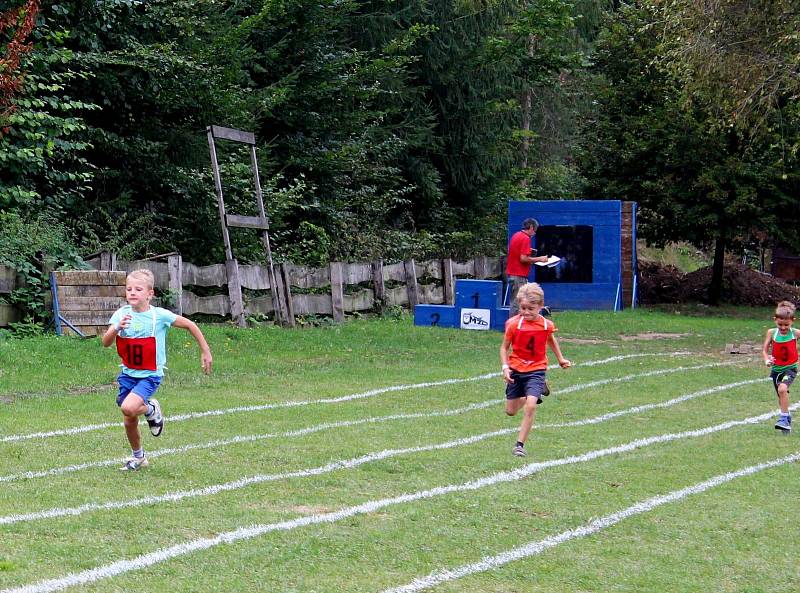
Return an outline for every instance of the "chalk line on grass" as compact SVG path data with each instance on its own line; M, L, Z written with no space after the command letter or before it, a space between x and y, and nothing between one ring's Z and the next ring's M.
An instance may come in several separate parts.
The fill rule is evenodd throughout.
M179 447L148 451L148 456L152 458L198 450L214 448L275 438L303 436L326 430L396 420L446 417L498 405L503 400L493 399L450 410L422 413L397 414L328 423L283 432L258 435L248 435L216 440L205 443L192 444ZM765 378L728 384L682 396L674 400L657 404L648 404L589 419L559 424L540 424L539 428L592 424L623 415L644 411L653 407L666 407L704 395L752 383L769 380ZM117 465L124 462L126 458L115 458L36 471L30 471L0 476L0 483L54 476L83 470ZM664 374L664 369L582 384L572 385L568 389L572 392L607 384L611 382L620 382L650 376L654 373ZM682 372L687 367L678 367L671 372Z
M470 575L491 570L515 561L539 554L562 543L575 539L589 536L613 526L627 518L648 512L660 506L681 500L688 496L701 493L739 478L751 475L761 471L777 467L800 460L800 452L716 476L688 487L646 499L622 510L593 520L582 526L494 555L486 557L478 561L455 568L437 571L425 577L416 579L409 584L385 590L381 593L414 593Z
M170 422L175 422L211 416L219 416L236 413L261 411L271 409L289 408L308 405L341 403L375 396L385 393L480 381L501 376L501 373L494 372L471 377L393 386L378 388L364 392L331 398L282 402L277 403L235 407L176 415L168 417ZM74 435L115 427L123 427L122 423L116 422L109 422L51 431L12 435L0 436L0 443ZM582 363L578 366L594 366L627 359L657 356L667 357L686 356L693 353L682 351L677 351L664 354L660 353L639 353L616 356ZM552 365L548 368L558 368L558 365Z
M370 462L408 454L453 448L475 443L493 437L517 432L519 428L513 427L437 444L401 449L388 449L345 460L339 460L314 468L274 474L261 474L207 487L173 492L161 495L142 496L126 501L109 501L101 503L89 503L74 507L60 507L29 513L0 516L0 525L5 525L63 517L72 517L91 512L115 510L175 502L191 498L210 496L260 483L319 475L341 469L351 469ZM596 458L630 451L634 449L661 443L707 435L734 427L758 423L775 416L774 411L740 420L730 421L704 428L637 439L626 444L559 459L536 463L525 466L538 472L545 468L591 460ZM799 403L789 408L795 410ZM494 475L500 476L507 472Z
M315 514L275 523L248 526L207 538L201 538L164 548L129 559L125 559L64 576L4 590L0 593L49 593L77 585L90 583L133 571L143 569L192 552L212 548L218 545L251 539L271 532L286 531L310 525L328 524L352 517L375 512L388 507L458 492L474 491L486 487L519 480L548 468L584 462L610 455L628 452L652 444L677 440L691 436L702 436L734 426L757 423L773 414L769 413L737 421L732 421L698 430L667 434L635 440L626 444L559 459L532 463L514 470L501 472L465 483L449 485L367 502L328 513ZM664 500L660 504L679 499L695 489L699 492L738 477L796 460L800 453L719 476L696 485L639 503L629 509L645 508L659 506L652 501ZM636 512L627 510L605 517L619 517L616 522ZM589 524L597 531L601 528L598 520Z

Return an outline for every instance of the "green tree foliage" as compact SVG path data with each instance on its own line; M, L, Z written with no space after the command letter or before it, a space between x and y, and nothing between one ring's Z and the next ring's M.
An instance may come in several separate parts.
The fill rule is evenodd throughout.
M585 174L591 181L590 191L599 194L637 200L642 209L639 221L642 236L656 243L672 240L687 240L699 246L711 242L715 245L714 273L708 299L715 303L720 297L723 260L725 249L761 230L780 238L797 220L793 205L797 187L796 160L786 155L782 135L798 136L797 125L754 135L734 126L720 127L714 113L697 103L688 106L683 100L684 86L657 60L664 52L663 40L655 27L656 13L648 8L630 6L618 12L603 37L596 58L596 68L602 79L596 93L599 109L595 119L586 122L586 144L581 158Z

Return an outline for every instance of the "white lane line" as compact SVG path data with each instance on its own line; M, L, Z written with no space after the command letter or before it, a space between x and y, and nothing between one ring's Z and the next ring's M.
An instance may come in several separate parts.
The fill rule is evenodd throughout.
M575 539L589 536L615 525L627 518L648 512L660 506L682 500L688 496L701 493L736 479L800 460L800 452L716 476L691 486L647 499L622 510L593 520L584 525L492 556L488 556L478 561L455 568L437 571L425 577L416 579L409 584L385 590L381 593L414 593L470 575L491 570L517 560L536 555L565 542Z
M109 501L101 503L89 503L74 507L60 507L29 513L0 516L0 525L5 525L63 517L72 517L91 512L129 508L175 502L187 499L214 495L224 492L236 490L255 484L286 479L314 476L342 469L351 469L373 461L414 453L452 448L469 444L497 436L516 432L518 427L513 427L437 444L403 449L390 449L366 454L356 458L335 461L315 468L275 474L263 474L242 478L238 480L197 489L177 491L161 495L146 496L124 501ZM730 421L705 428L661 435L639 439L626 444L559 459L536 463L525 467L540 471L545 468L590 460L605 456L629 451L641 447L688 438L703 436L734 427L759 423L774 416L774 411L741 420ZM800 403L789 408L795 409ZM489 477L478 481L493 479Z
M628 452L651 444L685 438L685 435L700 436L738 425L755 423L772 414L765 414L741 421L733 421L699 430L668 434L636 440L627 444L560 459L534 463L509 471L501 472L479 479L460 484L450 485L367 502L328 513L310 515L275 523L248 526L207 538L201 538L164 548L129 559L125 559L64 576L1 591L0 593L48 593L65 589L72 586L94 582L155 565L168 560L201 550L209 549L221 544L227 544L250 539L272 532L287 531L310 525L329 524L351 517L375 512L388 507L458 492L473 491L500 483L517 481L550 467L563 466L587 461L609 455ZM773 466L768 464L761 464L729 475L736 477ZM796 460L796 455L769 463L776 465ZM700 484L710 483L719 477ZM672 493L666 497L673 497L676 493Z
M500 373L495 372L472 377L385 387L339 397L313 400L292 401L250 406L244 406L169 416L169 421L174 422L212 416L220 416L235 413L261 411L271 409L286 408L317 404L333 404L371 397L385 393L472 382L498 377ZM60 436L68 436L115 427L121 427L123 423L111 422L45 432L11 435L0 437L0 443L37 439L43 439ZM693 353L682 351L677 351L665 354L657 353L640 353L624 355L619 355L603 359L581 363L580 366L593 366L635 358L659 356L675 357L691 355ZM558 368L557 364L548 368Z
M460 408L436 412L422 413L398 414L327 423L279 433L240 436L203 443L186 445L179 447L148 451L148 456L152 458L167 455L178 454L190 451L214 448L275 438L302 436L326 430L388 421L452 416L497 405L501 400L493 399ZM668 402L639 406L584 420L558 424L541 424L538 428L573 426L598 423L612 418L643 411L657 407L666 407L704 395L752 383L761 382L768 379L758 379L724 385L682 396ZM89 469L121 464L126 458L113 459L90 462L36 471L0 476L0 483L47 477ZM664 371L652 371L643 373L614 378L611 382L620 382L650 376L654 373L664 374ZM567 388L571 392L607 384L610 380L603 380L595 382L574 385ZM679 367L670 372L681 372L688 369Z

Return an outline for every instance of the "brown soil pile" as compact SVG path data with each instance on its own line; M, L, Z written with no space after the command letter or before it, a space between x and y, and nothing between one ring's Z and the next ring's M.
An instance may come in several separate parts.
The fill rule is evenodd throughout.
M639 261L639 299L642 304L695 302L706 302L708 289L711 280L712 268L708 266L686 275L673 266L662 266L658 263ZM729 263L724 266L721 301L725 303L752 306L772 306L782 300L788 300L800 305L800 289L779 279L759 272L741 264Z

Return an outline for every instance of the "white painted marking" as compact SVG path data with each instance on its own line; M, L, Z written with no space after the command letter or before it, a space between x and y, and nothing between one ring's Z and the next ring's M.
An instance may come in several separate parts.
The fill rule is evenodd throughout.
M681 500L688 496L701 493L736 479L800 460L800 453L795 453L790 455L717 476L691 486L647 499L622 510L594 520L586 524L496 555L486 557L476 562L452 569L437 571L425 577L419 578L406 585L385 590L381 593L414 593L473 574L494 569L514 561L536 555L567 541L588 536L610 527L630 517L648 512L660 506Z
M170 423L212 416L220 416L234 413L251 412L283 408L322 404L333 404L371 397L385 393L479 381L500 376L500 373L489 373L477 376L459 379L449 379L440 381L392 386L334 398L327 398L315 400L306 400L283 402L250 406L244 406L175 415L168 417ZM123 427L122 423L114 422L88 425L67 429L5 436L0 438L0 443L75 435L115 427ZM692 354L687 352L673 352L668 354L652 353L642 353L616 356L605 359L580 363L581 366L594 366L626 359L657 356L682 356ZM558 365L552 365L548 368L558 368ZM701 366L687 368L706 368Z
M76 516L91 512L129 508L179 501L184 499L208 496L239 489L255 484L286 479L314 476L340 469L349 469L377 460L413 453L457 447L517 431L516 427L477 435L439 444L402 449L390 449L371 453L352 459L335 461L321 467L276 474L261 474L203 488L180 491L155 496L146 496L124 501L111 501L100 503L88 503L77 507L55 508L29 513L0 516L0 525L5 525L68 516ZM502 476L514 475L518 472L534 473L546 468L582 462L605 456L626 452L649 445L702 436L734 427L758 423L774 416L774 411L741 420L730 421L705 428L661 435L639 439L626 444L559 459L531 464L513 472L504 472L466 484L477 483L489 484L510 480ZM461 486L447 486L451 488L461 489ZM795 410L799 403L789 408Z
M426 413L398 414L329 423L278 433L240 436L203 443L186 445L179 447L148 451L147 455L151 458L187 452L193 450L200 450L275 438L302 436L326 430L396 420L415 419L452 416L497 405L500 400L493 399L456 409ZM609 419L658 407L665 407L713 392L725 390L747 384L765 381L769 378L739 382L724 385L682 396L668 402L639 406L584 420L558 424L540 424L538 428L551 428L598 423ZM54 476L94 468L106 467L123 463L127 457L110 459L23 473L0 476L0 483ZM571 392L613 382L620 382L653 375L664 371L652 371L602 381L575 385L567 388ZM679 367L672 372L683 372L687 367Z
M285 531L309 525L331 523L354 516L374 512L390 506L460 491L470 491L503 482L515 481L548 467L592 459L600 456L603 451L621 452L643 446L635 441L626 445L560 460L532 464L510 472L503 472L481 479L458 485L446 486L399 496L372 501L330 513L312 515L282 522L244 527L209 538L202 538L158 550L127 560L122 560L65 576L5 590L0 593L49 593L77 585L90 583L154 565L195 551L208 549L220 545L254 538L270 532ZM593 521L586 526L565 532L496 557L490 564L478 563L461 568L461 572L445 571L427 577L423 588L427 588L437 581L441 582L490 568L527 555L531 555L568 540L589 535L634 515L643 513L664 504L679 500L691 494L699 493L738 478L800 459L800 452L788 456L717 476L695 485L645 500L624 510ZM669 436L664 435L650 439L640 439L639 443ZM411 591L420 589L396 589Z

